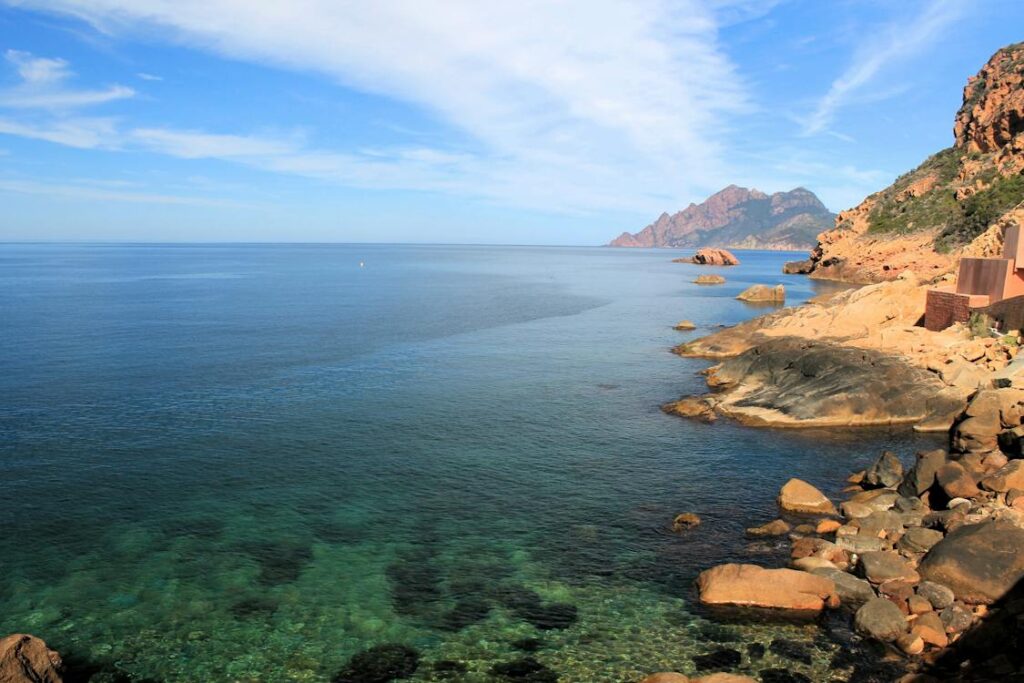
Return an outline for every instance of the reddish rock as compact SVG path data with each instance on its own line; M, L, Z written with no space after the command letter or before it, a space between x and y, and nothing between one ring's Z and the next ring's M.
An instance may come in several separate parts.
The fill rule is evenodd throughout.
M979 494L979 490L974 480L963 466L957 462L948 462L938 469L936 476L937 483L950 498L971 498Z
M724 564L700 573L697 581L701 603L717 605L729 605L815 612L822 610L826 606L837 606L838 602L834 581L821 576L790 569L766 569L755 565L741 564Z
M724 249L712 248L704 248L698 250L691 259L692 263L700 265L734 266L739 264L739 260L730 252Z
M60 656L54 651L48 648L44 641L31 635L21 634L13 634L0 640L0 683L62 683L60 672L62 664Z
M739 300L754 303L784 303L786 294L784 286L780 284L773 287L761 284L757 284L748 288L736 297Z
M1024 460L1017 460L1011 461L1003 467L987 477L983 479L981 483L982 487L990 491L1001 492L1007 492L1013 489L1024 489Z

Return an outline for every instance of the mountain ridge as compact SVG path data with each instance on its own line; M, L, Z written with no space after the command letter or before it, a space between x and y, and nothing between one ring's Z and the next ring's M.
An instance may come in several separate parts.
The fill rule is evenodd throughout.
M624 232L608 244L614 247L664 247L687 248L714 247L804 250L813 246L819 233L831 226L835 217L810 190L802 187L769 195L754 188L746 188L731 184L712 195L699 204L693 203L672 215L664 211L655 221L636 233Z

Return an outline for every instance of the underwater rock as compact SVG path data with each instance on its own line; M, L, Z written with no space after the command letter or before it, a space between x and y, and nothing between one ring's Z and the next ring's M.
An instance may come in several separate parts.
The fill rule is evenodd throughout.
M396 613L405 616L422 616L442 599L442 577L433 560L433 555L426 553L418 553L410 557L403 557L387 568L386 573L391 585L392 603Z
M516 681L522 681L526 683L557 683L558 675L532 657L528 657L494 665L491 670L493 675Z
M770 643L769 650L773 653L778 655L784 658L810 665L812 662L812 655L809 646L804 643L792 640L779 638L774 640Z
M267 596L260 595L258 596L251 596L243 598L232 604L229 609L232 614L241 619L246 619L261 616L267 616L272 614L277 610L278 604L275 599Z
M544 603L539 595L533 591L522 587L503 587L498 594L498 599L519 618L542 630L566 629L578 619L578 609L573 605L565 603Z
M447 613L441 621L441 629L449 631L458 631L485 620L491 612L491 605L482 598L473 596L461 599L456 603L452 610Z
M468 669L467 665L463 662L455 660L439 660L433 664L432 668L435 673L444 676L451 674L457 674L466 673Z
M273 586L296 581L305 567L312 559L313 555L311 545L288 541L275 541L271 540L244 544L242 549L260 565L258 580L261 585L268 586Z
M742 656L739 651L729 648L720 648L709 653L692 657L692 660L698 671L718 670L725 669L731 669L739 665L742 660Z
M0 639L0 680L4 683L63 683L59 672L62 664L60 656L56 651L50 649L44 641L34 636L26 634L13 634Z
M800 673L787 670L789 669L775 668L761 670L759 673L762 683L812 683L811 679Z
M747 654L750 659L762 659L766 652L766 647L761 643L754 642L747 645Z
M420 654L411 647L399 644L384 644L375 646L354 655L342 670L332 679L332 683L384 683L409 677L418 670Z
M513 648L525 652L535 652L541 649L544 645L543 641L537 638L523 638L515 641L511 644Z

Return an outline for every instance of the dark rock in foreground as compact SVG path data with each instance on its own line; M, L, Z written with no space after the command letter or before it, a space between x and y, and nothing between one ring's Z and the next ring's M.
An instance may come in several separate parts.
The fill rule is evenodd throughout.
M1024 530L1007 522L990 521L977 524L963 526L953 531L931 549L920 564L919 571L924 578L950 588L958 598L970 603L988 604L1006 595L1024 575Z

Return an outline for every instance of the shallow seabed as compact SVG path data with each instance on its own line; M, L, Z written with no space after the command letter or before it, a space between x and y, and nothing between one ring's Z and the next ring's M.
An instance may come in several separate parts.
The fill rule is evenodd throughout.
M854 666L876 663L839 623L776 623L720 618L696 608L691 582L702 568L727 560L782 562L782 543L745 540L742 529L775 516L773 498L782 482L796 474L835 494L845 474L891 446L905 453L935 441L905 431L834 434L753 430L724 422L705 426L661 414L659 404L703 389L701 361L674 358L667 348L698 333L760 313L732 298L748 284L785 282L793 304L816 293L804 277L777 275L790 254L741 251L738 269L704 269L670 262L675 252L592 249L318 245L214 246L0 246L0 499L0 631L37 633L65 655L80 681L373 681L348 663L354 655L378 644L404 644L420 656L413 680L631 682L655 670L749 672L765 681L850 679ZM682 511L697 511L705 522L682 536L667 531L672 518ZM719 288L690 284L698 272L722 272L729 281ZM670 329L685 317L702 327L690 336Z

